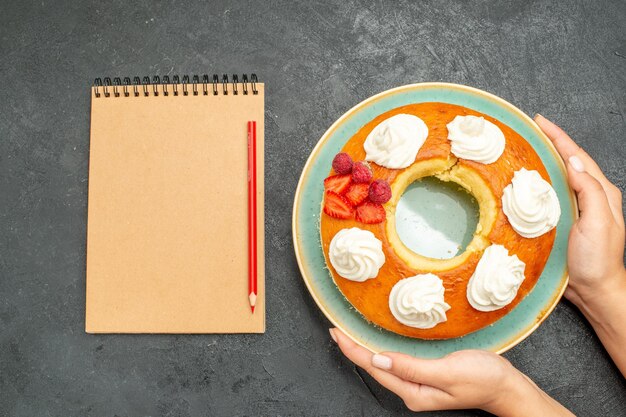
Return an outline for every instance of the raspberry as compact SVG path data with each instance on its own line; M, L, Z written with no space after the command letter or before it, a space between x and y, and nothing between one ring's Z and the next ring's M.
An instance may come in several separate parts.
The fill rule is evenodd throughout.
M383 204L390 200L391 196L391 190L389 185L387 181L379 179L371 183L369 189L369 200L374 203Z
M337 174L347 174L351 173L353 166L353 162L351 157L345 152L342 152L337 154L334 158L332 162L332 167Z
M372 178L372 172L369 166L364 162L358 162L353 165L352 178L353 182L358 183L365 183L369 182Z

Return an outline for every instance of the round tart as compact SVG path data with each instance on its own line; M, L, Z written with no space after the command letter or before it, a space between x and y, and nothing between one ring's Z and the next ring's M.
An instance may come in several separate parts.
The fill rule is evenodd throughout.
M489 116L461 106L445 103L429 102L398 107L380 115L362 127L341 149L355 161L364 161L370 157L369 165L374 180L389 183L391 198L382 205L384 219L377 218L373 225L359 217L359 208L354 209L343 195L327 190L320 219L320 231L324 257L333 280L344 296L368 321L393 332L410 337L426 339L445 339L463 336L492 324L512 310L534 287L545 266L555 239L556 230L548 225L541 230L542 234L532 237L524 237L510 223L503 209L502 199L505 188L511 184L517 171L535 171L546 184L550 184L550 178L539 157L527 141L508 126ZM458 184L475 197L479 207L479 221L472 240L463 253L449 259L434 259L413 252L399 239L394 215L397 203L408 186L419 179L432 176ZM433 274L441 280L444 292L438 320L425 328L403 324L419 323L424 320L400 320L390 309L390 296L395 285L404 279ZM333 238L343 230L353 228L368 231L379 241L382 252L376 259L384 259L384 263L374 262L378 275L360 280L346 279L333 267L329 252ZM485 279L472 279L483 254L490 247L498 248L499 264L524 265L522 278L508 284L506 302L498 306L478 309L467 299L470 294L484 294L484 288L468 288L471 279L475 287ZM408 144L404 153L396 155L372 155L372 146L367 139L377 134L376 129L391 129L383 123L399 115L414 129L427 131L413 162L412 154L407 163L406 153L412 150ZM468 148L463 137L452 145L450 138L458 116L481 116L491 129L497 127L503 136L493 143L488 153L475 160L459 157ZM340 218L323 208L332 198L335 204L332 209L345 209ZM488 264L487 258L480 269L492 274L501 270ZM356 259L367 266L371 276L373 260ZM508 206L510 211L515 210L514 199L507 196ZM364 202L368 213L380 205ZM336 186L343 190L349 186L335 178ZM353 259L345 258L345 265L353 265ZM423 308L419 301L412 300L418 309ZM425 126L410 117L415 115ZM336 177L331 169L328 177ZM343 256L351 256L347 249ZM388 137L396 138L393 131Z

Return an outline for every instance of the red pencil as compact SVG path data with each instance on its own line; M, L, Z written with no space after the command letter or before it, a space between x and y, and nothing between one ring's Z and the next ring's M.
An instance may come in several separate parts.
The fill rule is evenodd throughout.
M248 279L249 295L249 301L252 313L254 313L257 296L257 201L256 154L256 121L249 121L248 124L248 236L249 240L248 263L249 281Z

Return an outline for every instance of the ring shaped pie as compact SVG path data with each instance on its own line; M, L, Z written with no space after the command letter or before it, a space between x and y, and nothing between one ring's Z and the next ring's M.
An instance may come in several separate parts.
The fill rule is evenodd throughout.
M514 172L523 168L536 171L549 183L550 178L540 158L529 143L512 129L497 119L465 107L446 103L429 102L398 107L380 115L363 126L341 149L356 161L365 159L364 142L370 132L384 120L397 114L410 114L419 117L426 123L429 133L413 164L403 169L389 169L371 162L374 178L386 180L391 185L392 197L384 206L388 218L380 224L364 224L352 219L335 219L322 212L320 216L320 232L325 260L334 281L347 300L369 321L388 330L405 336L426 339L447 339L463 336L492 324L512 310L534 287L545 266L555 239L556 229L532 239L522 237L512 228L503 212L501 200L504 188L511 182ZM413 252L402 243L396 230L395 208L404 191L412 182L430 176L457 183L477 199L479 206L479 221L472 240L464 252L450 259L434 259ZM485 312L475 310L469 303L466 296L468 283L484 250L491 244L504 245L511 255L516 255L525 265L525 278L512 302L501 309ZM447 312L447 320L427 330L406 326L395 319L388 306L391 289L401 279L432 272L442 279L445 290L445 301L452 307ZM338 275L329 261L329 246L332 239L341 229L356 227L372 232L381 242L386 261L375 278L362 282L351 281ZM452 154L446 125L459 115L463 116L472 115L482 117L498 126L505 136L506 144L503 154L494 163L486 164L457 158Z

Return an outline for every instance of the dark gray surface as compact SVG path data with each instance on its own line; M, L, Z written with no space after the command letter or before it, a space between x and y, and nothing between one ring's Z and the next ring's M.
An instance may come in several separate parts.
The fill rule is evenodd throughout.
M294 188L308 154L326 128L347 109L371 95L394 86L421 81L448 81L476 86L505 98L531 115L538 111L561 124L598 161L609 177L624 190L626 183L625 117L626 109L626 3L622 0L603 2L479 1L472 5L449 1L374 3L348 1L248 3L161 2L2 1L0 15L0 416L86 416L351 415L384 416L409 414L398 399L358 372L340 355L327 334L329 324L316 307L302 283L293 254L290 223ZM94 77L254 71L266 82L267 192L267 333L262 336L150 336L88 335L84 333L85 249L89 135L89 85ZM626 385L588 325L571 305L562 302L548 320L528 339L505 356L548 392L579 415L626 415ZM430 415L476 415L469 411Z

